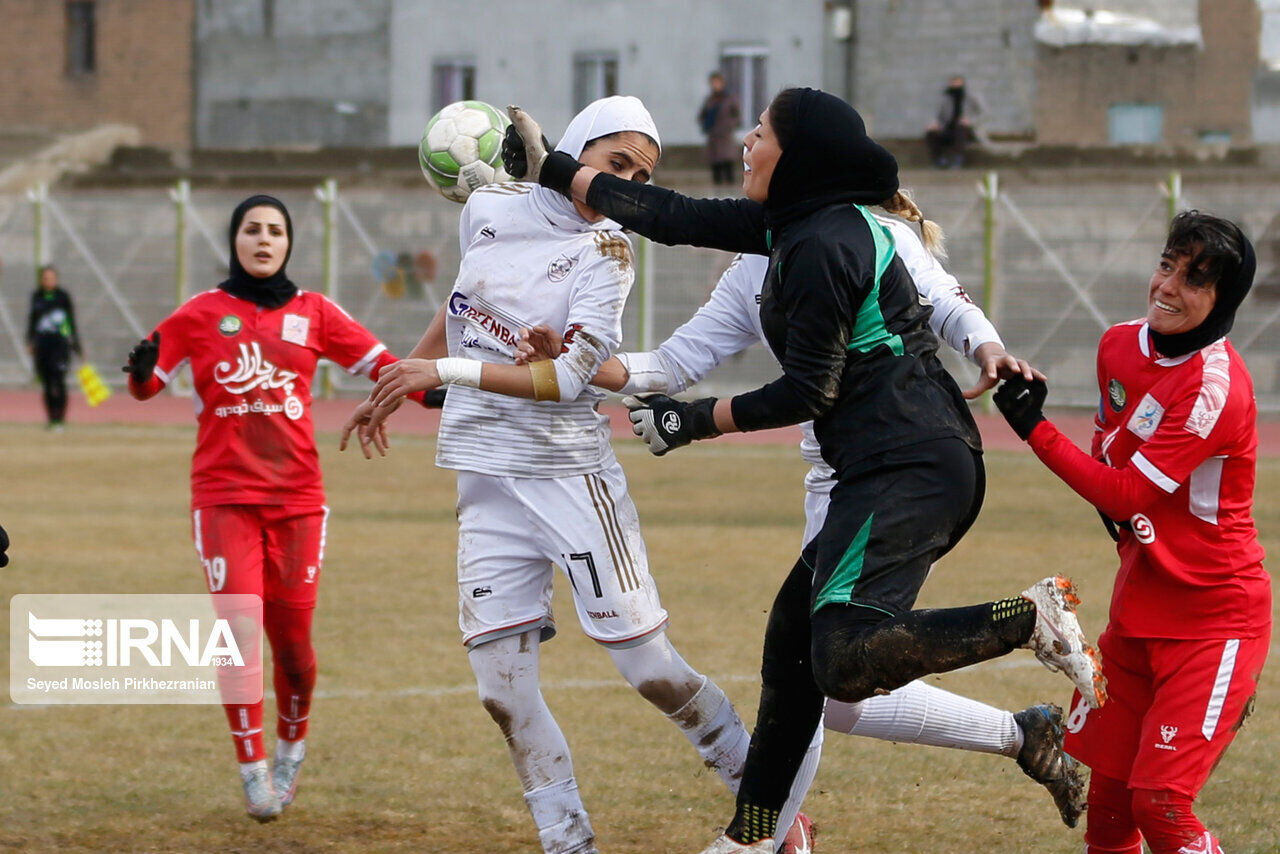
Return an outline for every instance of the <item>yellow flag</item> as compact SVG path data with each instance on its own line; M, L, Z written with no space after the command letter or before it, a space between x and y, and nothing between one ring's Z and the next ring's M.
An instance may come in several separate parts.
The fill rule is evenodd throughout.
M104 401L111 395L111 390L91 364L83 363L77 372L80 385L89 406L96 407Z

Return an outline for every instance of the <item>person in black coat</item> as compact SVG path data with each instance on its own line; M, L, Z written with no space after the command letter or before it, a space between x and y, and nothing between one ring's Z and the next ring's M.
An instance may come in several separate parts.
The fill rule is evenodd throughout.
M36 372L42 385L49 429L60 430L64 424L68 397L66 378L71 352L81 355L81 347L75 321L72 300L67 291L59 287L57 270L51 264L40 268L39 279L41 285L32 293L26 336L28 351L33 357Z

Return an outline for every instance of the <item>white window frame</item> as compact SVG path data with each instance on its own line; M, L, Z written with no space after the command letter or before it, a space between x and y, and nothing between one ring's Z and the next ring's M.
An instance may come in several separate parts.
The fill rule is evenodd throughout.
M727 88L738 97L741 108L741 130L746 131L756 125L760 114L768 105L771 99L768 89L768 67L769 51L767 46L759 44L737 44L722 46L720 53L720 71L725 76ZM734 70L736 64L739 70Z

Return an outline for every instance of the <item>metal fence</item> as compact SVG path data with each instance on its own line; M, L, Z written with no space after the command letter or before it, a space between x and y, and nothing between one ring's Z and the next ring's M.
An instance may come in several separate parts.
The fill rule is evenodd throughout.
M1161 247L1172 205L1213 211L1239 222L1259 247L1259 281L1239 315L1231 338L1251 366L1261 409L1280 412L1280 341L1274 333L1280 314L1280 288L1274 283L1280 183L1211 180L1161 181L1149 174L1129 179L1062 172L1061 177L977 182L950 174L916 184L917 198L926 214L947 228L950 256L947 265L996 322L1010 351L1029 358L1050 376L1052 404L1095 406L1094 353L1099 335L1108 325L1144 314L1147 281ZM225 276L228 258L227 219L243 191L190 190L182 183L173 189L32 191L23 196L0 196L0 386L30 383L30 361L22 339L38 259L53 262L74 300L87 356L112 383L124 379L115 369L134 342L190 294L216 286ZM295 239L289 274L304 289L326 291L399 354L412 348L447 293L458 265L457 206L424 189L344 189L328 183L311 191L279 190L294 218ZM624 348L636 349L658 343L703 303L730 258L714 250L642 245L644 268L626 308ZM777 376L777 365L763 349L757 348L721 366L702 390L722 394L744 390ZM354 392L368 387L365 381L332 371L329 389ZM943 358L964 384L977 370L948 352Z

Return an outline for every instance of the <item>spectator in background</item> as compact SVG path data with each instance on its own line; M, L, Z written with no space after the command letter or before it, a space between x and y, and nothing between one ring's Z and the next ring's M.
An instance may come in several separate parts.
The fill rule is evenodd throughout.
M724 76L717 70L709 75L710 92L699 110L698 119L701 130L707 138L707 156L714 184L734 184L736 180L734 163L741 158L741 145L737 135L741 122L741 107L737 96L727 90Z
M926 128L925 138L931 160L937 169L958 168L964 165L965 147L977 138L972 121L983 112L982 102L974 93L966 88L965 77L954 74L941 94L934 121Z
M68 293L58 286L58 273L52 265L44 265L39 272L39 286L32 294L26 336L28 351L34 358L34 366L43 388L43 398L50 430L61 431L64 424L68 398L66 376L71 352L82 354L75 322L72 301Z

